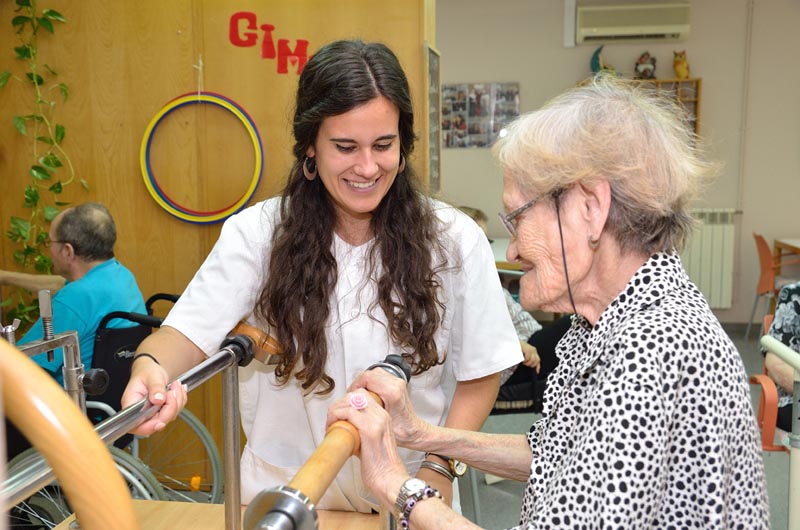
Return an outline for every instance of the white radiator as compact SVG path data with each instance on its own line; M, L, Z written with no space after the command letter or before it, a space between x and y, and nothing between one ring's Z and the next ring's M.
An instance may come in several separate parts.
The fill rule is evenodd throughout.
M681 256L684 265L691 279L705 296L712 308L723 309L732 307L733 269L735 236L734 209L722 208L718 209L699 209L691 211L699 222L696 230L690 237Z

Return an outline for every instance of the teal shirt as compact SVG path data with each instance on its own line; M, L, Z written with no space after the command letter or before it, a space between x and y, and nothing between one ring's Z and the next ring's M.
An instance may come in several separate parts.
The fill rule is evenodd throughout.
M52 302L54 334L70 331L77 331L80 344L81 359L86 370L90 369L94 350L94 338L101 319L107 314L113 311L122 311L146 313L144 301L133 274L114 258L93 267L86 275L76 281L68 283L53 296ZM34 356L33 360L51 374L63 386L63 353L61 348L54 351L54 362L48 362L45 353ZM41 317L17 344L21 344L42 339L43 333ZM109 323L108 327L127 327L135 324L125 320L116 319Z

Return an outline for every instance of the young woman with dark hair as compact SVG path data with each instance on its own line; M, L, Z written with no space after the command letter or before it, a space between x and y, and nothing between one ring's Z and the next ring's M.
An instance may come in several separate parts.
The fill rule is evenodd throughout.
M227 333L241 320L270 331L284 352L275 365L252 364L241 373L242 424L248 441L242 457L242 500L247 504L260 490L288 483L324 437L327 409L365 368L391 354L401 354L412 367L411 394L416 409L432 423L469 430L479 430L493 405L499 385L499 372L521 361L520 348L505 305L490 246L481 230L457 209L423 195L408 159L416 140L408 81L395 55L383 44L341 40L324 46L309 61L300 76L293 125L295 159L283 194L228 218L215 247L157 333L139 347L158 359L160 366L146 356L137 361L123 402L129 404L146 396L163 409L136 431L150 434L172 420L186 401L185 391L165 392L167 383L217 349ZM318 506L322 508L368 512L377 507L361 481L358 460L344 467ZM403 462L449 497L454 491L448 458L404 450Z

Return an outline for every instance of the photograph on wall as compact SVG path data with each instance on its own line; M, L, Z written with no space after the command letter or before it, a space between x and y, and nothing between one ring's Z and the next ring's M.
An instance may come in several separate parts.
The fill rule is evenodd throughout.
M479 147L489 147L497 137L499 131L519 114L519 83L474 83L470 84L462 84L442 85L442 120L443 146L447 148Z
M440 65L440 56L439 51L425 43L428 77L429 138L428 146L429 178L429 190L435 193L441 191L441 149L442 145L441 116L441 88Z

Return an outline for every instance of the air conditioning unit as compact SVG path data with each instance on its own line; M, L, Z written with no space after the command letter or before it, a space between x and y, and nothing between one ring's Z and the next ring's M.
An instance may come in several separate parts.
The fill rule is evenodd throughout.
M576 43L591 43L615 41L640 41L644 40L677 41L684 40L688 37L690 26L690 5L686 3L659 3L653 4L587 5L577 7L576 24Z

